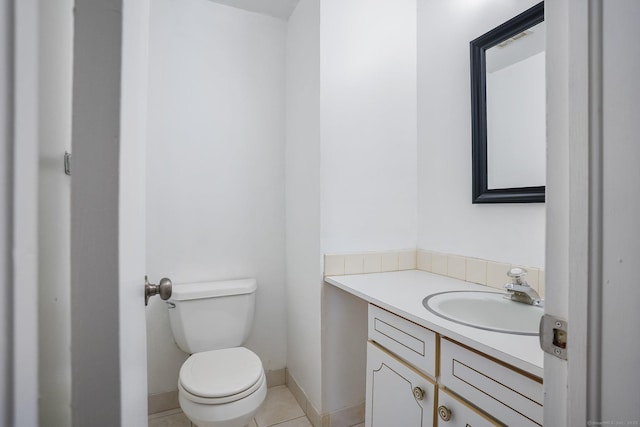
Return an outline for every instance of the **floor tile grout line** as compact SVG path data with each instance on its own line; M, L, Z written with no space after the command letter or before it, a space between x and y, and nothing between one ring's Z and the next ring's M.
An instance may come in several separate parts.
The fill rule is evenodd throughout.
M161 418L181 413L184 412L179 408L176 408L165 411L159 412L153 414L149 414L148 416L148 420Z
M283 424L287 423L291 421L297 420L302 418L306 418L309 421L307 417L305 415L301 415L303 416L296 417L286 420L279 422L275 424L271 424L265 427L276 427Z

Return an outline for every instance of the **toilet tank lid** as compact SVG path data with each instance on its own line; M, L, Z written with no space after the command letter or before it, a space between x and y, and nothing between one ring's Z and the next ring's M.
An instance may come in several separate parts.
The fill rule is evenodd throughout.
M173 286L171 300L182 301L196 299L208 298L235 295L249 294L255 292L257 288L257 281L253 278L245 279L219 281L215 281L181 284L177 284Z

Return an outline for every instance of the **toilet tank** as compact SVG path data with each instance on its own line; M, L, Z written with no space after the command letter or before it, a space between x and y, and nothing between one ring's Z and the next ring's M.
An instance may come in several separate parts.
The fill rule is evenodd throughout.
M255 305L255 292L257 288L257 283L255 279L243 279L239 280L216 281L184 284L177 284L173 286L172 295L168 302L170 324L176 344L184 351L191 354L200 352L241 346L249 335L252 327Z

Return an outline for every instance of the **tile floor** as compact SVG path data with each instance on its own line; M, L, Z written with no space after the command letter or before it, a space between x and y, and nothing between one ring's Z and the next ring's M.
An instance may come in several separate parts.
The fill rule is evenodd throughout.
M265 402L248 427L268 427L272 426L283 427L313 427L294 397L285 385L269 388ZM173 410L151 415L149 417L149 427L194 427L180 409Z
M308 419L292 394L285 385L273 387L268 389L267 396L263 405L248 427L313 427ZM195 427L182 412L179 408L172 410L155 414L149 416L149 427ZM362 423L352 427L364 427L364 423Z

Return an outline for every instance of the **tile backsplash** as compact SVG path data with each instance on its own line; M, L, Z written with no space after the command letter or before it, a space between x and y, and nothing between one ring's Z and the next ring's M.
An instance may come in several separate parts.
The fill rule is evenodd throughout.
M544 298L545 285L544 278L544 270L539 268L499 262L450 254L446 254L419 249L417 250L408 250L377 252L371 252L355 254L324 254L324 276L331 276L396 271L416 269L434 273L500 289L510 280L505 274L513 267L522 267L528 271L526 278L527 282Z
M403 250L401 251L372 252L357 254L325 254L324 259L324 275L328 276L385 272L416 269L416 250Z

